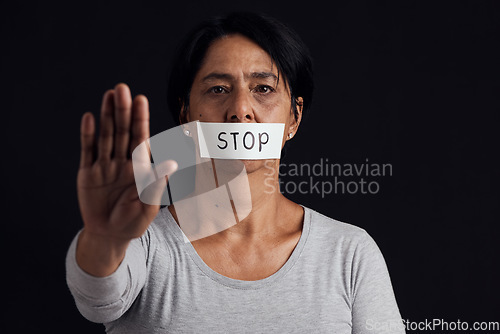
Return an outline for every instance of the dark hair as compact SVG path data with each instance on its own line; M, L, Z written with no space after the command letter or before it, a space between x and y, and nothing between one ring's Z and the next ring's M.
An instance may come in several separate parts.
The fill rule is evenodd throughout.
M224 17L219 17L208 20L198 26L187 35L181 44L173 62L168 84L167 103L175 122L179 123L179 114L182 107L187 108L189 104L189 96L192 84L208 49L215 40L231 34L240 34L252 40L270 55L280 74L285 78L285 85L290 88L291 102L294 113L296 113L296 97L302 97L304 101L302 114L306 115L311 106L313 94L313 78L312 59L307 48L297 34L284 24L268 16L249 12L237 12Z

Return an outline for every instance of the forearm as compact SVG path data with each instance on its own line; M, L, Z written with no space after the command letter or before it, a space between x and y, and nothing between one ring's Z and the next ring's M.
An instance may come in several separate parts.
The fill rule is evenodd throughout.
M71 244L66 257L66 280L80 313L89 320L100 323L110 322L122 316L131 305L145 284L147 272L146 263L147 250L142 239L134 239L130 241L123 255L117 252L115 256L101 253L107 247L100 244L94 245L97 249L88 248L96 240L92 238L88 245L82 230ZM97 262L92 265L94 269L82 268L77 261L77 244L83 245L81 253L83 259L82 264L93 259ZM94 270L101 273L112 271L109 275L99 277L88 272ZM94 258L95 254L104 254L102 259ZM112 269L116 264L116 268Z

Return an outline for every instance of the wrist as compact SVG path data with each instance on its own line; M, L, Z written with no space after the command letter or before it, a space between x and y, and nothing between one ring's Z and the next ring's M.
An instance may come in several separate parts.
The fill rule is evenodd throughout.
M78 238L76 253L76 260L81 269L91 275L99 277L103 277L111 275L119 266L125 256L126 250L131 240L119 239L88 232L87 230L83 229Z

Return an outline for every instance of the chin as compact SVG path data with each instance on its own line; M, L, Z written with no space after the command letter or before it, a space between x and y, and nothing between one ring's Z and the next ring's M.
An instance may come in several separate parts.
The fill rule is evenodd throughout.
M265 165L266 160L239 160L245 167L247 173L252 173L259 169L264 167Z
M240 174L243 170L244 167L248 175L260 169L265 167L265 162L268 160L238 160L218 159L214 159L215 164L218 171L222 171L228 174L236 174L234 175Z

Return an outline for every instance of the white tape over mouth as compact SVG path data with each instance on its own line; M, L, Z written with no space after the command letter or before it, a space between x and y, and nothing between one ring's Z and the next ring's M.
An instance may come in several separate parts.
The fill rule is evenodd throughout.
M220 123L198 122L197 125L200 154L202 158L237 159L259 160L262 159L280 159L284 127L284 123Z

